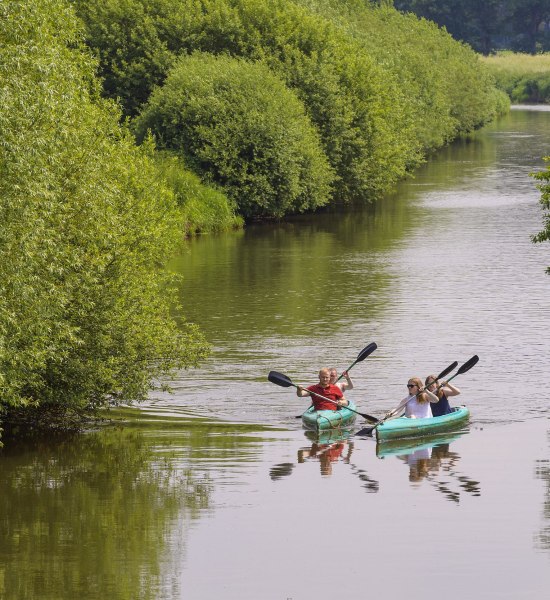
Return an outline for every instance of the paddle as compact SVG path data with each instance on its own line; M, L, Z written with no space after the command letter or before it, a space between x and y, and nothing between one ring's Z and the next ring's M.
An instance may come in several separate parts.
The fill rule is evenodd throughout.
M381 419L376 422L372 427L364 428L355 435L370 435L374 430L374 429L394 415L399 413L405 406L407 404L408 398L406 398L394 409L390 411ZM437 381L445 376L452 371L457 367L459 362L455 361L442 371L434 380ZM476 363L474 363L465 370L467 370ZM417 393L420 393L424 390L421 390ZM468 365L465 363L464 367Z
M275 371L271 371L268 375L268 380L273 383L282 387L288 387L292 386L298 388L299 386L293 383L290 378L283 374L279 373ZM349 410L359 415L368 421L375 424L378 420L377 418L367 414L362 413L353 409L346 407ZM337 406L341 406L337 402L323 396L315 392L309 391L309 393L322 399L332 403Z
M358 362L362 362L365 359L377 349L377 345L375 342L371 342L371 343L361 350L356 359L348 368L347 371L351 370ZM338 382L343 376L344 370L342 372L336 381ZM301 418L302 414L294 416L296 418Z
M447 380L447 383L453 379L457 376L466 372L476 365L480 358L476 355L474 355L459 368L456 374L455 374ZM438 379L442 378L441 374ZM438 386L438 390L439 388L442 386Z
M374 342L369 343L358 355L355 361L350 365L346 371L350 370L359 362L361 362L371 354L377 349L377 344ZM336 381L338 382L342 378L345 371L342 372Z

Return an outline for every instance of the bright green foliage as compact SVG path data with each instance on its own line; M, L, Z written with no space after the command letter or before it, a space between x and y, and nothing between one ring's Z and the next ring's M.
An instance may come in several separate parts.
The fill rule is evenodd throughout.
M221 190L203 184L197 175L186 169L181 159L175 154L156 152L155 162L158 170L168 185L172 189L181 208L185 234L189 236L199 233L205 233L240 228L243 224L242 218L236 215L234 205Z
M546 157L545 160L548 164L546 170L538 172L533 175L537 180L541 181L539 187L542 192L540 202L543 209L543 217L544 229L532 238L534 242L550 241L550 157ZM550 266L547 271L550 275Z
M497 87L506 92L514 103L550 103L550 53L532 55L509 52L500 52L494 55L482 59L495 79Z
M162 269L181 235L175 198L160 180L150 157L150 144L139 149L119 125L120 113L109 103L100 100L94 86L94 64L80 46L79 29L68 4L60 0L18 1L0 3L0 223L0 402L4 408L47 404L79 411L111 401L142 400L154 379L173 368L193 364L208 351L203 339L194 326L177 326L169 314L172 295Z
M335 200L371 199L391 188L394 183L422 161L423 154L439 147L458 136L480 127L507 108L506 100L495 90L492 79L471 50L431 23L361 0L145 0L73 0L86 23L89 43L100 55L110 95L128 98L124 109L132 116L144 98L148 97L154 82L161 83L164 75L153 68L160 63L159 44L174 56L181 53L205 52L230 55L264 63L290 87L304 104L307 115L320 133L324 152L336 174L333 196ZM132 6L154 30L157 37L132 35L123 16ZM149 59L156 77L131 78L134 63L143 64Z
M306 116L302 103L266 66L228 57L197 53L180 59L161 88L157 89L136 123L138 138L143 139L149 129L156 136L159 147L180 151L190 166L204 177L222 185L227 194L237 203L240 213L246 217L277 216L314 208L328 202L332 172L321 149L319 138Z
M413 14L404 15L388 7L378 8L370 6L361 0L295 0L309 6L314 6L357 40L368 55L372 57L396 78L403 93L408 110L412 113L416 136L425 151L436 149L458 136L483 126L498 114L507 110L507 102L495 91L493 80L480 63L478 57L471 49L455 41L445 32L429 21L417 19Z
M183 0L177 4L185 18L170 20L165 0L134 0L156 16L158 28L164 30L167 45L175 52L193 52L198 50L214 54L225 53L264 62L295 92L304 104L308 115L320 133L324 152L337 176L334 197L341 200L368 199L388 189L405 174L407 167L420 162L419 146L415 138L411 113L393 76L375 63L355 41L322 16L287 0ZM107 43L105 36L91 35L97 28L87 25L90 44L102 53ZM131 56L147 54L148 48L140 46L137 38ZM77 5L93 5L103 0L75 0ZM102 21L101 29L111 30L116 26L112 23ZM146 95L141 89L134 92L134 98Z

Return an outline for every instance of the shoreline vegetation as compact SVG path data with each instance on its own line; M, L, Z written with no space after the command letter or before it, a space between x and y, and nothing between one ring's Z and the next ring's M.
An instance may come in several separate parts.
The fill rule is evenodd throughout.
M500 51L495 54L480 58L483 64L487 67L494 78L497 87L508 95L513 104L550 104L550 53L539 54L533 55L508 51Z
M2 101L0 105L0 194L4 224L0 240L0 422L23 412L27 416L55 414L56 426L102 407L143 400L156 381L166 381L173 371L194 366L209 354L209 345L197 327L188 323L174 303L176 283L165 267L186 236L243 227L245 220L279 218L337 203L373 202L423 163L429 154L508 112L510 102L478 55L431 22L362 0L34 0L14 0L0 4L0 73Z

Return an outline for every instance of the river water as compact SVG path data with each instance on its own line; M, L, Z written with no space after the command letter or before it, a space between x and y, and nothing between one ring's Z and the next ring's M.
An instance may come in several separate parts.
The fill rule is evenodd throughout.
M542 156L549 154L550 109L522 107L470 138L441 151L393 193L371 207L348 207L192 241L173 266L183 275L182 301L187 318L199 324L213 345L213 354L199 369L180 373L172 394L154 393L140 411L124 413L124 423L68 439L31 439L13 446L8 439L0 458L0 598L240 599L287 600L378 597L385 598L546 598L550 583L550 489L549 364L550 288L548 244L532 244L529 238L543 227L539 192L529 173L543 168ZM465 431L420 445L377 446L374 440L350 434L319 440L307 438L297 417L307 404L288 389L267 382L269 370L281 371L297 383L313 383L320 366L350 367L362 348L374 340L379 349L350 371L356 388L349 393L361 411L380 416L404 398L409 377L437 373L456 359L461 364L477 353L480 363L454 380L473 416Z

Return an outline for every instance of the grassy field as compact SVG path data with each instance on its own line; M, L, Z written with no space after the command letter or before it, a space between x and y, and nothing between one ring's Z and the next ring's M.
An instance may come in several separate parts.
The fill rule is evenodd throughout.
M482 62L488 67L495 78L498 87L507 93L512 101L518 103L550 103L550 53L534 55L516 53L505 51L486 57L481 57Z

